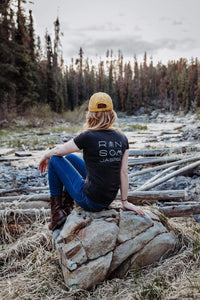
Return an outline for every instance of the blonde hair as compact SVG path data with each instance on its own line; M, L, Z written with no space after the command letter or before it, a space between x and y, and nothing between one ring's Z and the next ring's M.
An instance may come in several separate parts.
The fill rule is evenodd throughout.
M110 128L116 120L117 116L116 112L113 110L109 110L111 111L106 111L92 112L88 111L86 115L86 122L84 125L84 129L87 130L105 130Z

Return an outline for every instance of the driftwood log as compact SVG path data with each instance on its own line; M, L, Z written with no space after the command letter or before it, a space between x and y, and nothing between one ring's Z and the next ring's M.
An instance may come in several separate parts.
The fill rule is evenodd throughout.
M168 168L172 166L176 166L181 164L193 161L197 161L200 160L200 156L195 156L197 157L191 157L184 159L169 163L153 167L144 169L144 170L139 171L135 172L129 174L129 177L132 177L137 176L159 170Z
M142 200L147 201L150 203L154 203L158 200L167 200L172 199L170 200L177 199L184 199L187 193L183 190L168 190L166 191L129 191L128 196L128 200L133 203L136 204L141 203ZM24 195L12 196L8 196L0 197L0 203L6 203L18 201L19 203L23 202L44 201L49 202L50 197L50 193L43 193L45 194L39 193L41 194ZM119 193L116 198L116 200L121 198Z
M128 194L128 201L134 204L150 204L154 203L158 201L168 200L185 199L186 195L186 194L185 190L167 190L165 191L130 191ZM116 198L116 200L119 200L120 199L120 195L119 194Z
M137 165L151 164L166 163L176 161L180 159L177 157L146 157L144 158L130 158L128 159L128 163L129 167Z
M148 185L148 183L146 183L140 187L135 190L136 191L148 190L170 179L176 176L184 174L193 169L199 166L200 165L200 161L196 161L198 162L193 163L188 166L186 166L169 174L158 179L152 182L152 179L151 181ZM157 174L156 177L157 179Z
M0 197L0 203L5 202L9 202L20 201L18 202L27 201L49 201L50 197L50 194L48 193L41 194L40 192L40 194L24 195L12 196Z
M177 217L190 216L198 214L200 214L200 204L195 204L197 205L182 205L174 206L160 207L159 210L161 212L166 216L171 218L172 217Z
M167 154L167 155L175 153L176 154L180 154L193 151L199 151L200 149L199 147L190 147L182 146L184 147L179 147L171 149L172 148L154 149L141 149L129 150L129 155L132 156L162 156Z
M0 196L2 196L6 194L15 193L26 192L30 192L37 191L35 192L47 190L50 188L47 186L43 186L45 187L29 187L23 188L25 187L11 189L7 190L1 190L0 192Z

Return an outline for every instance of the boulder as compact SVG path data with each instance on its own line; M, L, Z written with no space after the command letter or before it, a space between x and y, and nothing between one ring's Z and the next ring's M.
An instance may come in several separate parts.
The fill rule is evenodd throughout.
M168 255L176 245L177 241L174 233L169 231L162 223L157 215L147 210L145 216L140 216L131 211L125 211L119 208L113 209L107 209L100 212L93 213L85 211L77 206L68 217L62 229L54 231L53 236L54 243L58 253L59 260L66 285L72 287L86 289L90 289L106 279L125 275L128 270L137 266L145 266L153 263Z

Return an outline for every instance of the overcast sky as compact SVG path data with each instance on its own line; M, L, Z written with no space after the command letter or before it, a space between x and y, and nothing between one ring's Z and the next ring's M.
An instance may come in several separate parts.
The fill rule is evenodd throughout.
M116 56L120 48L124 56L131 59L136 55L139 59L147 52L148 57L152 56L155 64L159 60L166 64L168 60L178 59L182 57L189 59L192 57L200 57L200 19L199 15L200 5L200 0L97 0L33 0L34 4L29 4L28 7L32 9L33 13L36 34L44 40L45 31L48 30L53 40L54 36L54 29L53 24L57 17L59 18L63 35L61 39L63 54L65 61L78 55L79 47L83 48L85 57L93 58L95 55L103 57L108 49L112 49Z

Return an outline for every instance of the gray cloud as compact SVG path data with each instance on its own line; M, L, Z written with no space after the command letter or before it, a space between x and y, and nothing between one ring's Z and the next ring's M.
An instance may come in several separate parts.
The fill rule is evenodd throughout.
M98 25L94 25L78 28L74 29L73 32L79 33L80 31L82 35L82 32L103 32L101 33L105 32L112 31L110 32L119 31L121 30L120 26L116 26L112 24L114 23L108 22L104 23L106 24Z
M195 46L195 42L193 39L189 38L181 40L173 39L160 39L155 41L149 42L137 37L122 37L107 39L87 40L85 43L86 48L97 53L101 54L105 53L106 49L113 49L113 51L122 50L123 54L130 55L136 54L137 55L142 54L146 51L152 54L159 50L164 48L172 50L177 49L187 50Z
M168 17L164 17L164 16L158 19L163 22L168 21L170 21L172 19Z
M196 47L196 41L194 39L190 38L185 38L180 40L176 39L170 39L164 38L166 39L161 39L157 40L155 44L158 46L157 50L163 48L171 50L178 49L182 51L189 50L195 47Z
M73 41L69 44L68 42L67 56L71 57L78 54L79 48L82 47L87 57L94 56L104 56L107 50L113 50L114 54L117 54L119 49L125 56L143 55L146 51L150 55L155 55L161 50L165 49L170 50L177 50L181 53L188 50L195 48L197 46L195 40L191 38L177 39L169 38L165 38L159 39L152 41L143 40L141 36L137 35L132 36L130 35L120 35L112 37L96 37L90 38L86 35L78 38L73 38Z
M172 24L172 25L177 26L183 25L183 22L181 21L174 20Z
M104 55L106 52L106 50L111 49L116 53L120 50L126 55L137 55L143 53L145 52L143 51L147 51L151 52L154 51L155 45L152 43L145 41L142 40L137 37L132 37L122 36L124 37L110 38L105 38L91 39L83 40L81 44L81 46L78 41L71 47L71 55L74 48L77 53L77 51L78 47L82 46L85 51L86 51L88 55Z

